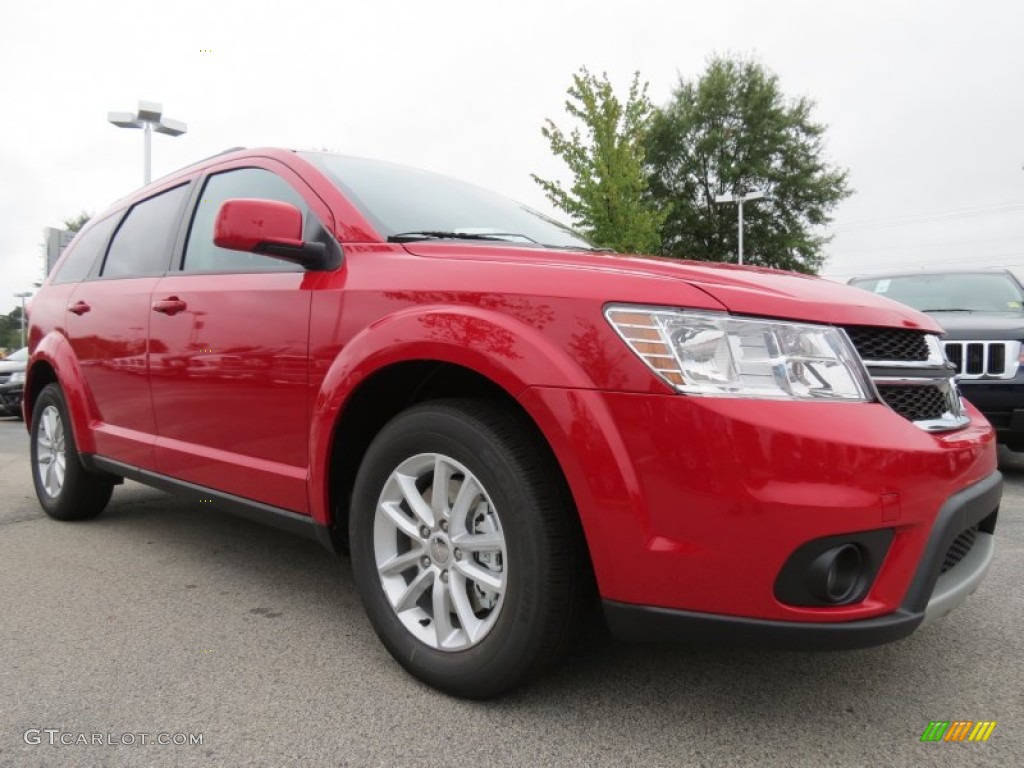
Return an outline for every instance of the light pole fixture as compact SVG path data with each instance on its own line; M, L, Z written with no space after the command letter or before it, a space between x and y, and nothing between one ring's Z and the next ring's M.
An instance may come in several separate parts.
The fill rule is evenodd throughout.
M716 196L715 202L719 204L736 202L738 205L738 264L743 265L743 233L744 227L743 208L744 202L760 199L766 197L767 193L763 190L752 190L743 194L727 193Z
M26 327L25 304L25 300L34 294L31 292L19 292L12 295L15 297L21 299L21 316L20 320L21 332L21 347L26 347Z
M140 101L137 112L108 112L107 121L122 128L144 129L144 184L149 184L151 180L151 135L152 131L172 136L179 136L187 132L187 127L185 123L164 117L162 113L162 105L154 102Z

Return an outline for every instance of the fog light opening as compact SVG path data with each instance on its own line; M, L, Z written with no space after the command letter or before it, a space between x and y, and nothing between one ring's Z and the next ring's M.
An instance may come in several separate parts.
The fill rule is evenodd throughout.
M841 603L850 599L857 590L863 573L863 558L859 547L854 544L847 544L827 550L817 557L812 564L810 573L812 592L821 599L831 603Z

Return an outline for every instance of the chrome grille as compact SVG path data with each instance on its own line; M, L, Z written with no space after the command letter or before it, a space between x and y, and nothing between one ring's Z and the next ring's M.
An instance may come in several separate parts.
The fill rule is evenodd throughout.
M939 419L949 410L949 402L946 392L938 385L905 386L899 385L885 385L878 383L878 389L879 393L885 402L894 410L909 421L927 421Z
M948 341L944 342L946 356L955 367L958 377L966 379L977 378L987 378L1006 379L1014 377L1018 369L1021 346L1020 341L968 341Z
M847 333L861 357L866 361L901 361L924 362L929 361L929 350L925 333L910 330L853 326L845 328Z
M901 416L925 431L938 432L960 429L970 422L964 413L952 370L946 361L938 336L922 331L906 329L859 326L851 326L844 329L871 376L881 400Z
M946 554L941 569L941 573L945 573L958 564L970 551L973 547L976 541L979 527L975 526L965 530L954 540Z

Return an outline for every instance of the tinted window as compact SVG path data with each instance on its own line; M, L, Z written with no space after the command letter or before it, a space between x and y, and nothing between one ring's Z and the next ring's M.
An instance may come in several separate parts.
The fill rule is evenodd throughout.
M102 272L103 277L131 277L160 275L166 271L179 221L180 213L188 192L188 185L183 185L141 202L132 207L124 221L118 229L108 252Z
M191 225L182 269L187 272L226 271L239 272L284 270L292 271L297 268L280 260L263 255L220 248L213 243L215 221L223 201L234 198L249 198L266 199L289 203L299 208L306 220L308 211L300 195L281 178L268 170L249 168L225 172L211 176L206 182Z
M921 311L967 311L1020 313L1024 308L1024 298L1017 283L1006 274L994 273L968 273L926 274L886 277L854 280L851 284L875 293L909 305Z
M71 246L63 262L51 282L58 284L63 283L78 282L86 277L105 247L110 234L119 220L119 216L113 216L95 223L79 236Z
M321 169L363 214L383 236L388 237L400 234L439 231L480 235L492 235L495 240L527 245L536 243L559 247L586 249L590 247L582 238L567 227L534 210L498 194L445 176L389 163L352 157L319 153L299 153Z

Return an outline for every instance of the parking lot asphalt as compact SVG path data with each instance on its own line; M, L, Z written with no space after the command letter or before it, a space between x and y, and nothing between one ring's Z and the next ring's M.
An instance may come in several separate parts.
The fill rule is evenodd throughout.
M617 643L597 632L555 673L493 702L461 702L431 690L405 674L377 641L355 595L348 560L330 557L318 545L132 483L117 489L108 511L90 523L59 523L44 517L32 493L25 426L12 418L0 418L0 766L450 766L734 766L1021 765L1024 736L1024 455L1000 454L1007 485L997 531L997 554L987 580L964 606L901 642L873 649L818 654ZM994 720L998 723L987 743L921 743L921 734L931 720Z

